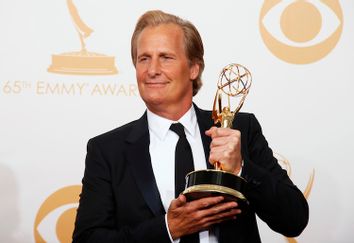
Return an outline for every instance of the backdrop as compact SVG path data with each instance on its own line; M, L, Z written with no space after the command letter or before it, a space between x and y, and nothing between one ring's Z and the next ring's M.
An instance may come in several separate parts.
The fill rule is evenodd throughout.
M259 221L263 242L353 242L354 217L353 174L353 155L354 117L352 107L354 100L352 94L354 87L352 70L354 62L354 2L347 0L252 1L230 0L209 1L135 0L126 1L108 0L54 0L10 1L0 0L0 242L68 242L71 236L84 168L87 139L126 123L141 116L145 108L139 96L135 80L135 71L130 59L130 38L138 17L147 10L158 9L170 12L192 21L199 30L204 41L206 66L203 76L204 85L194 100L203 109L211 109L219 74L223 67L230 63L240 63L249 69L253 77L253 84L242 111L255 113L262 125L264 133L282 165L287 169L292 179L305 194L310 206L310 222L302 235L295 239L288 239L270 230L263 222Z

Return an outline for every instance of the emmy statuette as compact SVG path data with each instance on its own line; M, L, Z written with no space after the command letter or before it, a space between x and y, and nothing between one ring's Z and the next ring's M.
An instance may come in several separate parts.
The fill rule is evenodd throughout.
M241 65L237 64L229 64L221 71L218 82L213 106L212 117L214 124L220 124L221 127L226 128L232 128L232 123L235 117L241 108L248 93L252 82L252 78L248 69ZM244 195L244 190L246 182L243 178L223 170L222 165L218 162L216 162L213 169L200 170L191 172L186 176L186 188L183 193L189 201L210 196L223 195L226 201L237 201L241 209L248 205L248 201ZM236 99L236 108L232 110L231 103L231 99ZM223 107L222 100L222 96L226 96L227 102Z
M67 0L67 5L71 16L80 39L81 47L80 51L69 52L58 54L52 55L52 62L48 70L49 72L63 74L86 75L112 75L118 73L117 69L115 66L115 59L113 56L109 56L102 54L94 52L89 52L86 48L85 39L89 37L93 31L81 18L77 9L72 0Z

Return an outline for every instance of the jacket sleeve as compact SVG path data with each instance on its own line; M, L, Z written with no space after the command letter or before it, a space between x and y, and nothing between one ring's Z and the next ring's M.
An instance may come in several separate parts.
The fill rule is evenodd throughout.
M242 171L242 175L247 181L247 189L245 193L250 204L250 208L255 211L258 216L265 222L266 222L271 229L288 237L294 237L299 235L307 225L309 216L309 210L307 202L301 191L295 186L288 176L286 171L281 168L276 158L274 158L272 150L268 147L268 143L262 133L261 127L254 115L252 113L249 117L249 123L246 142L247 150L244 160L244 166Z
M112 166L108 161L97 143L92 139L88 142L84 176L82 182L83 186L78 209L73 236L73 242L103 242L107 243L114 242L170 242L165 223L164 215L162 215L145 220L133 225L129 225L122 222L117 222L116 213L116 200L112 188Z

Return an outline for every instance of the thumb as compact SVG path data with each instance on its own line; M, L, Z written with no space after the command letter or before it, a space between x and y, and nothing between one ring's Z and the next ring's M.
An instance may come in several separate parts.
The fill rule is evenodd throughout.
M172 200L171 204L170 205L170 209L175 209L179 207L181 207L187 203L186 197L182 194L180 194L176 199Z
M207 136L214 137L215 136L217 131L217 127L214 126L209 129L210 130L205 131L205 133Z

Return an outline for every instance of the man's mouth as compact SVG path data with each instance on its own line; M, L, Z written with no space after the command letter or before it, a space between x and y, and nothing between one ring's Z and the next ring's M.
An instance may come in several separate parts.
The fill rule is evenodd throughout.
M162 86L168 84L168 82L162 81L149 81L145 82L146 85L151 86Z

